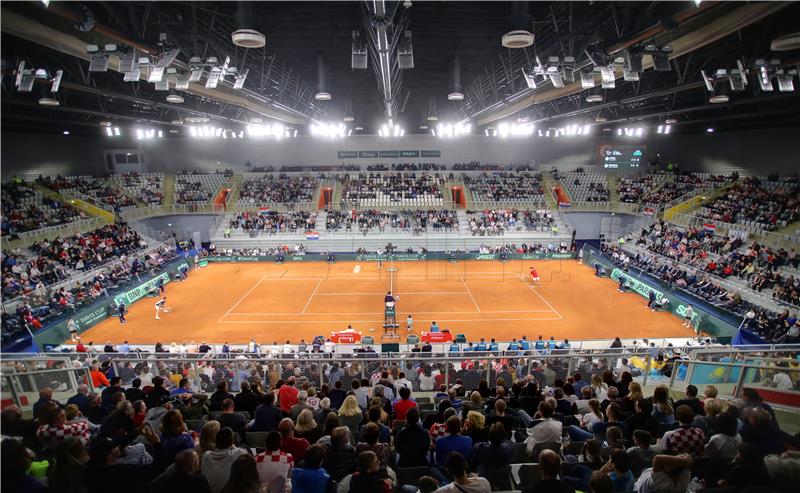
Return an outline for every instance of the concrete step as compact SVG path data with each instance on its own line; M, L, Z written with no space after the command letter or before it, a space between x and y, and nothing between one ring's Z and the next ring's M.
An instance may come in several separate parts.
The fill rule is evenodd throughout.
M170 206L174 205L175 188L176 182L175 175L165 174L163 180L162 185L163 195L163 202L162 202L164 206Z

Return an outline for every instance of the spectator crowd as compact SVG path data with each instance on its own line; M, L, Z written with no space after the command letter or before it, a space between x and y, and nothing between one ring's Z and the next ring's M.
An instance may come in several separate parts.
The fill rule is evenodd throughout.
M753 388L742 388L740 400L722 400L713 384L701 390L689 384L684 395L673 397L664 384L647 393L633 378L635 372L627 358L582 357L569 373L566 360L554 355L543 359L510 358L498 366L476 358L432 364L420 359L382 367L356 361L327 363L303 359L279 363L250 358L260 350L253 344L235 360L215 358L203 342L187 351L190 361L155 359L145 354L132 354L127 344L106 347L104 353L83 353L70 359L69 368L89 376L64 403L55 400L53 387L40 386L33 419L25 418L14 403L2 409L2 488L9 491L106 492L110 484L119 493L190 491L236 493L292 492L297 493L356 493L389 492L486 493L503 490L574 492L683 492L705 487L728 487L738 491L789 491L794 489L800 460L800 439L781 430L774 411ZM677 350L656 355L666 372L678 369L682 358ZM5 362L3 373L25 371L24 365ZM68 368L61 359L50 368ZM510 474L512 464L520 464L516 475ZM313 351L323 345L315 339Z

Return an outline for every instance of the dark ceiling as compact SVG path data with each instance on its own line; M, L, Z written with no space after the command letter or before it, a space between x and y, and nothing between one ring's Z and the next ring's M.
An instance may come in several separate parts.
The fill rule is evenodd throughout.
M52 2L47 10L38 2L2 3L2 8L91 43L103 27L133 42L155 48L161 33L167 33L167 41L182 50L177 59L186 62L191 54L230 56L238 66L251 68L245 87L254 95L311 118L341 121L347 99L351 101L356 123L373 132L385 119L374 70L351 70L351 31L364 29L370 10L365 2ZM585 49L608 49L652 27L663 27L665 42L703 26L744 5L736 2L704 2L703 12L683 25L674 21L676 15L697 8L693 2L431 2L414 0L407 9L402 3L387 2L405 11L412 32L415 68L403 71L400 121L413 132L424 119L433 100L442 119L470 117L523 91L520 67L531 67L535 56L574 54L579 63L586 58ZM737 126L797 123L800 84L795 76L796 92L762 94L752 84L727 105L708 107L706 90L699 84L699 69L732 68L739 57L749 62L769 54L769 42L778 35L795 31L800 5L794 2L780 11L672 61L672 72L645 71L639 83L617 83L616 89L605 91L604 104L589 106L585 101L586 91L531 105L514 115L537 121L554 121L566 114L591 122L600 114L610 121L628 121L651 115L676 115L698 124L718 118ZM236 122L244 122L254 115L240 107L208 97L185 94L185 105L165 104L164 94L145 81L124 84L121 73L88 73L88 62L8 33L4 21L1 41L5 75L23 59L31 65L65 70L59 109L49 110L36 105L37 95L17 93L11 77L3 77L2 117L4 127L25 128L63 127L63 122L84 122L88 128L110 115L132 120L168 122L199 112ZM246 51L231 44L230 33L240 26L243 16L248 26L266 34L266 48ZM516 27L525 27L535 33L535 45L526 50L507 50L500 45L501 34ZM448 102L452 60L457 54L461 61L461 78L467 98L463 103ZM331 102L315 102L318 55L325 60ZM67 17L78 14L82 4L90 9L97 24L92 32L79 32ZM785 63L800 63L800 52L779 53Z

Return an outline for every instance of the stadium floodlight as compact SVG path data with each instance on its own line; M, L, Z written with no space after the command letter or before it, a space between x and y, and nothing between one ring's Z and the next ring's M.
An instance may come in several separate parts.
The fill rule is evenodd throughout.
M595 87L595 81L593 75L585 72L581 74L581 83L583 89L591 89Z
M123 73L127 73L133 71L135 66L137 65L137 58L136 49L130 49L132 50L119 54L119 61L118 70Z
M599 69L601 76L601 87L604 89L614 89L616 76L615 75L614 67L609 65L610 66L600 66Z
M737 60L737 68L730 70L729 80L730 86L732 91L737 92L744 91L748 83L746 75L746 71L741 61L742 60Z
M526 83L529 89L536 89L537 85L536 84L535 77L533 72L526 72L525 68L522 68L521 70Z
M91 72L106 72L108 68L108 63L109 59L107 55L103 54L91 55L89 70Z
M237 90L241 90L247 77L249 73L249 68L245 68L242 72L236 75L234 84L233 89Z
M187 90L189 86L190 79L189 78L186 74L182 74L177 77L176 81L175 88L181 90Z
M661 134L666 135L670 133L671 129L671 125L667 124L668 125L658 125L657 130L657 134Z
M774 89L770 76L766 61L762 59L758 59L760 60L756 60L756 73L760 88L764 92L772 92Z
M148 82L155 83L161 82L163 79L165 68L163 67L153 66L150 68L150 72L148 76Z
M189 82L199 82L202 77L203 72L203 68L192 68L189 78Z
M625 67L628 71L639 74L643 72L642 58L642 54L640 50L632 48L628 48L630 49L625 50L625 57L624 59Z
M786 72L782 69L778 69L776 73L778 84L778 88L780 92L794 92L794 87L793 76L798 74L797 70Z
M166 80L162 80L155 82L154 86L156 91L168 91L169 89L169 81L165 79Z
M135 66L134 69L129 72L125 72L123 79L124 82L134 82L139 80L141 75L140 70L138 66Z
M209 73L206 81L205 88L213 89L217 87L219 80L222 74L217 67Z

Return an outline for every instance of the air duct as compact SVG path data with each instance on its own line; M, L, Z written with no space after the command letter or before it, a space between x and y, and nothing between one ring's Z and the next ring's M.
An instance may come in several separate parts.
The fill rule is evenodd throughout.
M507 48L514 49L525 48L531 46L534 40L534 34L529 31L530 17L528 13L528 8L526 2L511 2L512 10L510 22L511 30L503 35L501 39L502 46Z
M317 67L318 77L317 92L315 95L315 99L319 101L327 101L331 100L332 96L327 89L327 80L325 67L324 60L322 55L318 55L317 60Z
M450 90L448 96L448 100L453 101L460 101L464 99L464 95L462 91L461 80L461 71L460 58L457 54L453 59L451 67Z
M251 8L251 2L245 2L241 1L237 2L238 6L237 12L235 16L239 30L232 32L232 41L234 45L245 48L261 48L265 46L265 36L257 30L253 29L254 25L254 19Z

